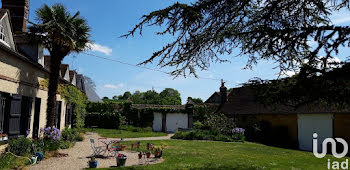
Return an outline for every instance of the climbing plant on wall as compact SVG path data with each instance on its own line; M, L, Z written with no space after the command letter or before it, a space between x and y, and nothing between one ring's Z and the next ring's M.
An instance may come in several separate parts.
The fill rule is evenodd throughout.
M86 111L86 107L88 100L87 101L87 96L77 88L74 86L67 84L59 84L58 88L58 92L68 105L69 104L74 105L75 111L74 109L75 117L75 125L77 128L81 128L84 127L84 123ZM40 86L46 88L48 87L48 84L49 80L47 79L43 79L45 80L40 81Z

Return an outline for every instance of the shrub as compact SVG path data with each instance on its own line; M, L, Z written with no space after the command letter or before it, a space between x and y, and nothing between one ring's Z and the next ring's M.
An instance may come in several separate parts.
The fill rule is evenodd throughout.
M51 140L58 141L60 138L61 133L59 129L55 128L48 127L46 128L42 128L41 127L40 132L43 133L44 139L49 140Z
M195 129L195 130L183 132L181 131L177 131L172 138L175 139L194 140L210 140L217 141L232 142L239 141L243 142L244 140L244 135L240 134L239 135L241 136L232 136L221 134L216 130L201 130Z
M21 169L25 166L30 164L30 159L29 159L25 157L17 157L13 155L10 153L4 153L0 155L0 169Z
M62 140L65 141L74 142L78 141L82 141L83 139L83 135L82 137L81 133L79 133L77 129L73 128L70 128L66 127L62 132L61 137L62 135Z
M109 112L107 113L103 113L93 112L95 113L90 113L86 114L85 121L85 125L86 127L97 126L100 128L111 129L118 129L120 128L121 120L121 115L118 113Z
M204 126L203 125L200 121L197 120L197 121L193 123L193 128L196 129L200 129Z
M31 154L31 149L32 141L29 139L22 137L18 137L20 138L14 139L9 140L8 145L9 152L11 152L16 155L23 156L25 156Z

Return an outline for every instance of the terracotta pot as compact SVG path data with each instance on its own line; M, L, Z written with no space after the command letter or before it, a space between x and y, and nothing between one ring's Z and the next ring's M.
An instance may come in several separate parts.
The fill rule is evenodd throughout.
M146 155L147 158L150 158L151 154L150 152L147 152Z
M133 149L134 145L135 144L131 143L131 149Z
M155 157L159 156L160 152L159 151L155 151L154 153Z
M121 151L125 151L126 145L122 145L121 147Z

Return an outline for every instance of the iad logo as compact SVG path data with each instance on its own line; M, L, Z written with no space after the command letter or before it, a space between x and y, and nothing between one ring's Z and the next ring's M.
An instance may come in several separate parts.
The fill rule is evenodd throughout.
M317 137L318 137L317 133L314 133L313 136L313 154L318 158L324 158L327 153L327 144L330 143L332 148L331 149L332 155L337 158L341 158L345 157L348 152L348 145L346 141L344 139L340 138L335 138L335 140L332 138L326 138L322 143L322 149L321 153L318 153L318 142ZM336 148L336 141L341 143L343 145L344 149L342 153L337 153Z
M327 153L327 144L330 143L331 145L331 151L333 156L337 158L341 158L345 157L348 152L348 144L344 139L340 138L335 138L335 140L332 138L326 138L322 143L322 149L321 153L318 153L318 142L317 137L318 137L317 133L314 133L313 136L313 154L318 158L324 158ZM342 162L335 161L331 162L329 158L328 160L327 167L329 169L347 169L349 168L348 159ZM343 146L343 152L339 153L337 153L336 148L336 142L338 142L342 144Z

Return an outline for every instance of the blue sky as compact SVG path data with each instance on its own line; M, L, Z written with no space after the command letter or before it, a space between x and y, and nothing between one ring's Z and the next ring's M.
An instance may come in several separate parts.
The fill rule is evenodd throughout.
M86 19L92 30L92 36L93 44L92 49L89 53L134 64L138 64L151 56L153 52L158 50L168 42L172 40L172 36L156 36L154 32L160 28L154 27L145 27L143 36L136 35L135 37L126 39L118 37L125 34L138 23L141 16L158 9L164 8L177 1L173 0L97 0L30 0L30 20L35 20L35 10L40 7L45 3L51 5L58 2L63 4L73 13L80 11L81 15ZM69 64L71 69L75 69L79 72L92 78L95 82L97 86L97 92L100 97L119 95L127 91L133 92L137 90L144 91L154 88L158 92L168 87L177 89L181 93L182 103L186 102L187 97L199 97L205 100L215 91L219 91L220 81L206 79L186 78L181 77L175 79L165 74L104 60L83 54L75 54L66 57L63 62ZM240 58L232 58L230 63L218 64L220 63L212 63L208 71L198 71L199 76L214 79L223 79L230 82L225 85L229 88L237 86L254 77L259 77L265 79L273 79L277 78L278 70L273 69L276 65L270 61L262 61L251 70L245 70L241 69L246 65L247 58L244 57ZM350 21L350 12L346 11L342 11L330 17L334 23L345 25L349 25ZM340 52L339 59L344 61L350 51L346 48L342 48ZM154 68L158 68L150 63L147 67ZM168 71L172 70L168 68L161 70ZM183 0L181 2L191 2Z

